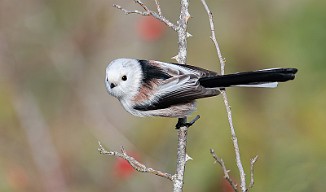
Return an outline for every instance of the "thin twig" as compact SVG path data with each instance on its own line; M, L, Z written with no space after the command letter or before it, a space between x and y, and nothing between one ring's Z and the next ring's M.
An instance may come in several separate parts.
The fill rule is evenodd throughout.
M162 16L162 13L159 2L158 0L155 0L156 5L159 16Z
M98 151L102 154L119 157L127 161L136 171L140 172L153 174L170 180L173 181L173 178L171 174L156 170L155 169L146 167L145 165L141 163L131 156L128 155L123 147L121 147L121 153L120 153L116 151L108 151L104 149L104 148L99 141L98 143L99 145Z
M235 131L233 124L232 117L231 109L230 108L225 90L221 90L221 91L226 109L228 118L228 121L230 126L232 139L235 151L236 161L237 166L240 174L240 178L241 184L240 186L242 191L244 192L247 190L246 183L245 173L242 164L241 160L240 155L239 147ZM225 64L225 60L222 56L218 43L216 39L215 30L214 25L212 12L210 11L208 6L205 0L201 0L201 1L204 6L206 11L207 11L209 18L210 27L211 31L211 38L216 48L217 54L220 62L221 68L221 73L223 76L224 72Z
M127 15L130 14L139 14L143 16L149 16L150 14L149 12L145 11L144 12L137 10L130 11L123 8L119 5L115 4L113 4L113 8L114 7L121 10L122 11Z
M235 131L233 124L232 118L232 114L228 101L227 96L225 91L222 91L222 94L227 113L229 124L230 126L232 139L234 147L236 159L236 163L240 174L240 179L241 183L240 185L241 189L243 192L247 190L246 187L246 182L245 173L242 164L240 156L240 152L238 143Z
M257 154L253 159L250 160L250 175L251 175L250 179L250 183L248 189L251 189L254 185L254 165L258 158Z
M112 6L118 9L123 11L124 13L128 15L129 14L138 14L144 16L150 16L150 15L157 19L166 25L170 28L177 32L178 32L178 26L177 26L170 21L162 15L161 10L159 4L156 4L157 5L158 13L155 12L149 9L145 4L138 0L134 0L134 2L140 5L145 11L133 10L135 11L129 11L123 8L119 5L115 4ZM156 2L158 3L158 1Z
M135 0L133 1L143 7L144 10L146 11L150 11L146 5L139 0Z
M225 60L222 56L219 46L218 41L217 43L215 32L215 28L213 20L213 15L208 6L205 0L201 0L202 3L204 7L207 12L209 18L209 22L211 31L211 35L210 38L213 42L216 48L217 54L220 62L221 68L221 75L224 75L225 61Z
M222 168L224 173L224 177L229 183L232 187L235 192L237 192L238 191L237 186L238 185L234 182L233 181L230 177L228 173L231 171L229 169L228 171L225 165L223 160L217 156L213 149L210 149L210 152L212 156L215 160L215 162L219 163Z

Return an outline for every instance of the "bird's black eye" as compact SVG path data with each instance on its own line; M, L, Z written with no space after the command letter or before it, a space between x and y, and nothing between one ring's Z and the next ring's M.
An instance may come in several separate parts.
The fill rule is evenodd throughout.
M124 81L128 80L127 79L127 76L125 75L123 75L121 79Z

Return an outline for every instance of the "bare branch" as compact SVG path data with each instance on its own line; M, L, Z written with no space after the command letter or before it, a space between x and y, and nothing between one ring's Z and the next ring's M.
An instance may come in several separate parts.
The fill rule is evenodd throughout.
M222 91L222 94L227 113L229 124L230 126L232 139L235 151L236 158L236 162L240 175L241 184L240 186L243 192L246 191L246 182L245 173L242 164L240 156L240 152L238 143L235 131L233 124L232 118L232 114L228 101L227 96L225 91Z
M231 109L230 108L225 90L220 91L222 94L227 113L229 125L230 125L232 139L235 151L236 161L237 166L240 174L240 179L241 183L240 187L243 192L247 191L245 173L242 164L241 160L240 155L239 147L235 131L233 124L232 117ZM221 73L223 76L224 72L225 64L225 60L222 56L218 43L216 39L214 24L213 20L213 16L205 0L201 0L201 1L204 6L206 11L207 11L209 18L210 27L211 31L211 38L216 48L217 54L220 62L221 68Z
M157 8L157 9L159 16L162 16L162 14L159 2L160 1L156 0L155 1Z
M184 126L178 129L178 140L177 153L177 157L176 172L174 176L173 189L174 192L182 192L183 186L183 182L184 178L185 168L187 160L186 148L187 144L187 139L188 127Z
M178 30L178 26L177 26L170 21L162 15L161 11L160 6L157 0L156 0L156 4L158 11L158 13L155 12L149 9L145 4L138 0L134 0L134 2L140 5L145 11L133 10L135 11L129 11L123 8L119 5L114 4L113 6L118 9L123 11L124 13L128 15L129 14L138 14L144 16L150 16L150 15L162 22L170 28L177 32Z
M150 11L146 5L139 0L134 0L134 2L138 4L142 7L144 7L142 8L146 11Z
M141 11L137 10L130 11L123 8L119 5L115 4L112 6L122 11L127 15L132 14L138 14L144 16L152 16L163 23L170 28L177 32L179 37L180 37L179 32L180 34L184 34L183 27L180 27L180 25L187 22L190 17L188 11L182 14L186 16L182 19L180 18L179 22L179 26L176 25L163 16L161 10L158 0L155 0L156 5L158 12L158 13L149 9L144 3L138 0L134 0L134 2L140 5L145 11ZM186 61L180 62L184 56L184 51L179 52L177 56L173 57L175 59L180 63L184 64L185 62ZM191 33L186 32L185 37L185 38L192 37ZM183 45L181 47L180 43L180 38L179 39L179 50L182 48L187 47ZM188 1L189 0L185 1L188 2Z
M178 28L179 28L177 32L178 32L178 50L179 48L178 54L176 58L177 62L181 64L185 64L186 63L187 53L187 36L188 38L187 32L187 28L188 20L190 19L190 15L188 10L189 4L189 0L181 0L181 10L179 19L178 24Z
M177 164L174 184L173 189L174 192L182 192L183 190L183 185L185 169L186 164L187 160L186 148L187 144L187 135L188 127L190 126L182 126L178 131L178 136L177 159ZM176 57L177 62L181 64L185 64L186 63L187 55L187 26L188 20L190 16L188 9L189 5L189 0L181 0L181 7L179 19L178 24L178 31L177 29L178 37L178 53ZM179 118L178 123L179 125L179 122L186 124L187 120L186 116L183 118Z
M114 151L108 151L104 149L104 148L99 141L99 146L98 151L102 154L119 157L127 161L136 171L140 172L153 174L170 180L173 181L173 178L171 174L156 170L155 169L146 167L145 165L141 163L131 156L128 155L123 147L121 147L121 153Z
M127 10L123 8L119 5L115 4L113 4L113 8L114 7L121 10L122 11L127 15L130 14L138 14L144 16L149 16L150 14L149 12L145 11L143 12L138 10L130 11Z
M145 16L152 16L158 20L162 22L172 29L178 33L178 54L174 58L181 64L185 64L187 56L187 38L192 36L187 31L187 24L190 17L188 10L189 4L189 0L181 0L181 7L180 16L178 21L178 25L176 25L171 22L162 15L161 9L158 0L155 0L156 5L158 13L151 10L146 6L139 0L134 0L134 2L140 5L145 11L139 11L137 10L133 11L129 11L125 9L118 5L113 6L121 10L126 14L139 14ZM166 173L160 173L159 175L157 171L154 174L167 178L173 181L173 192L182 192L183 186L184 175L186 162L191 159L186 153L187 139L187 132L188 128L198 120L200 116L198 116L188 124L187 122L187 118L180 118L176 127L178 128L178 137L177 158L177 162L176 171L175 175L171 176L170 174L166 175ZM125 159L138 171L145 172L149 172L148 169L146 171L146 167L124 153L110 152L106 154L117 156ZM105 152L101 144L99 149L101 153ZM177 125L181 125L180 127Z
M182 192L183 188L183 184L186 162L193 159L186 153L187 140L187 136L188 128L194 124L200 117L198 114L194 119L189 122L187 122L187 118L179 118L177 123L176 128L178 131L178 137L177 158L177 166L175 175L173 175L173 181L174 187L173 191L176 192Z
M221 75L224 75L225 61L225 60L222 56L219 46L218 41L217 43L215 32L215 28L213 20L213 15L208 6L205 0L201 0L202 3L207 13L209 18L209 22L211 31L211 35L210 38L213 42L216 48L217 54L218 55L221 66Z
M163 16L156 13L157 12L150 11L150 14L155 18L159 20L165 24L170 28L177 32L178 31L178 27L166 18Z
M250 172L251 178L250 176L251 180L250 178L250 183L248 188L251 189L254 185L254 165L256 162L258 158L257 154L253 159L250 160Z
M235 192L237 192L238 191L237 186L238 185L234 182L233 181L230 177L228 173L231 171L229 169L228 171L225 165L223 160L217 156L213 149L210 149L210 152L212 156L215 160L215 162L219 163L222 168L224 173L224 177L229 183L232 187Z

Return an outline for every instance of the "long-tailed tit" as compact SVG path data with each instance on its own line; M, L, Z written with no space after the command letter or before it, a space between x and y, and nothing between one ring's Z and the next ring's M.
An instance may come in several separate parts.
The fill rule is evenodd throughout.
M151 60L142 60L122 58L113 61L106 67L106 77L105 82L107 90L110 94L118 99L127 111L136 116L152 116L175 117L181 118L187 116L195 110L195 99L215 96L219 94L221 89L234 86L249 87L268 87L272 88L277 86L277 82L283 82L294 79L297 69L293 68L279 68L267 69L249 72L244 72L225 75L219 75L215 72L193 66L180 64L168 63Z

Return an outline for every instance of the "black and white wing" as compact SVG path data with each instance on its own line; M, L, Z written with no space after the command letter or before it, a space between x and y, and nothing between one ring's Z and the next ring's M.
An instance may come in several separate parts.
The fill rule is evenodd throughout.
M207 89L200 85L197 76L192 74L185 75L175 76L165 80L157 87L154 97L151 102L142 104L143 105L134 106L134 109L142 111L155 110L162 109L170 107L174 105L185 104L193 101L199 98L208 97L217 95L220 93L218 89Z
M200 85L199 79L203 77L207 77L216 76L217 73L197 67L187 65L168 63L160 62L158 61L138 60L141 65L143 71L147 71L144 75L143 83L142 87L148 87L147 91L140 91L140 94L143 94L142 99L143 102L139 103L132 108L142 111L154 110L167 108L174 105L183 104L191 102L199 98L214 96L219 94L219 90L215 89L208 89ZM150 94L146 93L151 89Z
M158 66L165 72L171 75L172 76L178 76L180 75L191 74L195 75L200 78L203 77L210 77L218 75L216 72L210 71L199 67L183 64L172 63L168 63L157 61L152 61L150 60L149 62L151 65Z

